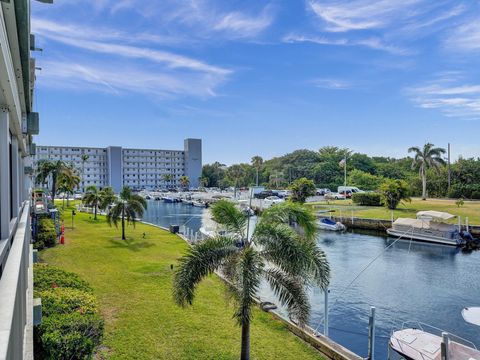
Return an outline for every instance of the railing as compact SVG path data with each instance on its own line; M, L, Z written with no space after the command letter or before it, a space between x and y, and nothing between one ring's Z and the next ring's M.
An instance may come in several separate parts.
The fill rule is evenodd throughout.
M28 291L32 281L29 274L30 256L30 240L31 236L30 225L30 207L27 201L23 207L10 250L0 282L0 360L14 360L19 359L32 358L32 339L30 338L32 331L28 327L32 325L27 323L28 311L32 311Z

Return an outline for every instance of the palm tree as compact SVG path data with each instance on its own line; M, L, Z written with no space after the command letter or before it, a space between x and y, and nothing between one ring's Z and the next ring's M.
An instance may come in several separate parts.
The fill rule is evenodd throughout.
M57 189L57 179L60 174L66 171L68 167L64 161L60 160L53 161L51 160L41 160L38 164L37 170L36 183L42 184L46 184L51 176L51 191L52 203L54 203L56 193Z
M187 176L182 176L179 180L180 184L183 189L188 189L190 182L189 177Z
M216 271L220 272L228 282L227 289L235 301L234 317L242 328L241 343L241 360L250 359L250 326L255 299L261 280L266 280L278 298L279 302L286 307L290 315L300 326L304 326L308 320L310 309L306 288L313 285L325 290L329 283L330 271L328 262L324 253L316 245L317 228L314 213L302 205L291 203L279 204L264 211L251 237L246 234L248 218L229 201L220 200L212 208L213 219L226 229L228 235L213 237L193 245L181 259L174 277L173 294L176 303L182 306L191 305L194 299L196 287L204 278Z
M145 199L136 194L133 194L130 188L125 186L122 189L118 198L117 197L112 208L108 213L107 217L107 221L110 226L113 224L118 228L118 221L121 220L122 232L122 240L126 240L125 233L125 219L129 223L131 223L135 226L136 219L142 217L144 212L147 207L147 203Z
M94 208L94 220L97 220L97 210L102 200L102 197L100 192L98 188L94 185L91 185L86 188L85 193L82 199L82 202L86 205Z
M85 175L85 162L89 159L89 155L85 154L83 154L81 155L82 167L82 191L85 191L85 183L84 185L85 179L84 181Z
M252 156L251 162L252 166L256 169L256 186L260 185L259 184L259 171L263 164L263 158L259 156L254 156L253 158Z
M100 192L100 200L99 209L103 210L107 210L108 206L115 202L116 198L117 198L115 192L114 192L112 187L104 187Z
M230 166L227 171L227 174L229 178L233 179L234 185L234 198L236 198L236 195L239 181L245 174L244 168L240 165L237 164Z
M426 187L427 183L426 172L428 168L432 168L439 172L440 166L444 165L445 161L443 160L442 155L446 152L445 149L438 147L434 147L434 144L426 143L422 149L418 147L412 147L408 149L408 153L413 152L415 156L412 163L412 169L418 169L422 182L422 200L426 200Z
M163 174L162 177L163 181L170 184L171 186L171 182L173 178L173 175L171 174Z

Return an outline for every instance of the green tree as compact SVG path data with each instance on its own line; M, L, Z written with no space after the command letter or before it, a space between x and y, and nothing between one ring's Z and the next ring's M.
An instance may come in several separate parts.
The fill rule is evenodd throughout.
M179 180L179 182L182 188L184 189L188 189L190 182L190 181L188 176L182 176Z
M85 175L85 162L89 159L89 155L87 154L83 154L81 155L82 169L82 191L85 191L85 179L84 181Z
M202 171L202 178L209 179L205 186L212 187L221 187L220 184L225 177L226 165L216 162L212 164L207 164L203 166Z
M414 158L412 164L412 169L418 169L420 177L422 181L422 199L426 201L427 179L427 169L432 168L437 170L446 163L441 156L446 153L445 149L438 147L434 147L434 145L430 143L426 143L422 149L418 147L412 147L408 149L408 153L413 152L414 154Z
M48 179L51 179L51 191L52 203L54 202L57 190L57 186L58 184L57 179L59 175L65 172L68 167L64 161L58 160L54 161L50 160L39 160L37 167L36 184L46 184L48 181Z
M97 210L102 202L102 198L101 193L98 188L94 185L91 185L86 188L85 193L82 199L82 201L86 206L93 207L94 209L94 220L97 220Z
M171 185L171 183L173 179L173 175L168 173L166 174L162 174L162 179L166 184Z
M230 166L227 171L227 174L228 178L232 180L234 187L234 197L236 197L237 188L240 180L245 174L244 168L239 164L235 164L235 165Z
M382 196L382 200L386 207L392 210L396 209L398 205L401 201L410 201L409 194L409 189L408 185L405 181L401 180L397 180L387 179L380 187L380 192Z
M301 327L308 322L310 306L305 289L310 286L317 286L324 290L328 287L330 270L325 254L316 245L317 227L315 213L301 205L290 203L280 204L263 212L251 238L246 235L247 227L247 217L229 201L221 200L212 206L212 214L215 221L228 230L227 235L210 238L192 246L182 258L174 277L173 295L177 304L183 306L192 305L197 286L202 280L215 271L220 271L229 283L227 289L235 303L234 317L241 328L241 360L250 360L250 326L252 319L252 310L261 280L265 280L277 296L281 304L286 307L291 317L295 319ZM292 227L293 222L299 225L297 230Z
M351 185L356 186L364 190L377 190L381 184L384 180L384 178L380 176L370 174L370 173L362 171L363 170L354 169L349 172L348 183Z
M130 188L125 186L121 191L119 197L116 198L112 208L107 215L107 221L110 226L113 224L118 228L118 222L121 221L122 231L122 240L126 240L125 233L125 219L128 223L132 223L135 226L136 219L142 217L144 212L147 208L147 204L146 200L137 194L133 194Z
M114 203L117 197L112 187L104 187L104 188L100 190L100 198L99 209L103 210L107 210L108 206Z
M312 180L305 178L301 178L294 181L289 187L292 192L291 198L290 198L292 202L298 202L303 204L306 200L307 197L314 196L316 193L316 189L315 185Z
M256 172L256 186L260 185L259 184L259 172L263 164L263 158L259 156L254 156L253 158L252 156L251 163L254 168L255 168Z
M69 194L73 194L75 188L79 186L81 180L77 173L77 170L72 166L66 165L61 172L57 175L57 188L64 193L63 202L65 199L65 194L67 198L67 206L69 206ZM64 204L61 206L64 207Z

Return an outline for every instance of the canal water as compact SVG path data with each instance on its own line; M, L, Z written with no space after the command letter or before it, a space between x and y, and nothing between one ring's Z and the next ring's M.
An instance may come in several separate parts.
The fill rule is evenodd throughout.
M349 232L345 234L322 232L318 239L318 245L326 253L332 272L329 301L329 328L331 338L363 357L367 357L368 341L368 318L371 306L376 306L376 337L375 354L377 359L386 359L388 339L392 330L400 328L403 322L411 321L410 326L415 326L415 322L426 323L450 332L474 342L476 346L480 347L480 328L465 322L461 315L462 308L470 306L480 306L480 252L465 253L455 248L400 240L391 245L396 240L382 235ZM143 220L165 226L172 224L186 224L195 231L208 219L203 209L181 204L168 204L152 201ZM311 326L323 333L324 307L324 295L319 289L310 289L310 296L312 307ZM259 296L264 301L275 299L268 287L262 286Z

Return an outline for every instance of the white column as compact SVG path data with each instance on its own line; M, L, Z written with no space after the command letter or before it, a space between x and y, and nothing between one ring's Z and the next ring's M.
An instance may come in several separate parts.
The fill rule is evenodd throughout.
M11 153L12 159L12 184L11 182L12 189L13 217L17 217L19 213L20 199L20 190L19 186L20 182L19 175L19 162L18 141L16 137L12 137L12 155Z
M8 111L0 109L0 184L0 239L7 239L9 236L10 210L9 197L10 190L9 189L9 179L10 175L9 158L9 115Z

